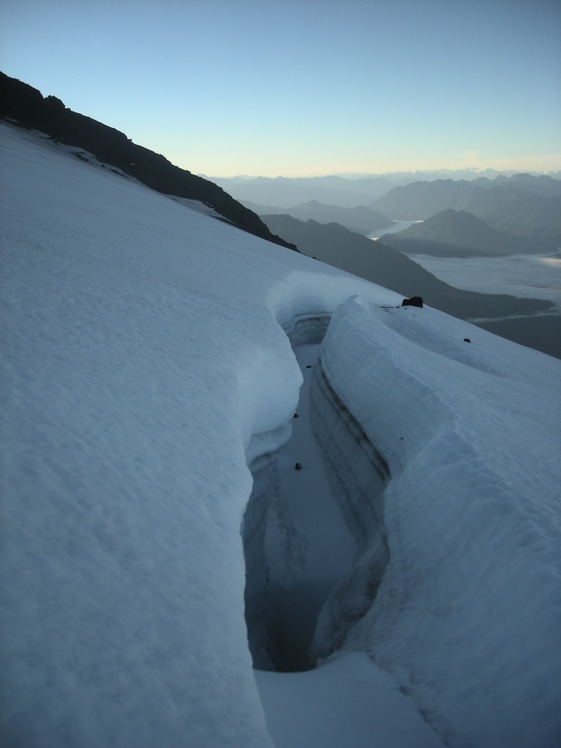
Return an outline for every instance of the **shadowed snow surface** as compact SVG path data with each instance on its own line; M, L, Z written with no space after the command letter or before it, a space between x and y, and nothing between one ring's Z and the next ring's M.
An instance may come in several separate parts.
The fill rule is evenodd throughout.
M86 163L38 135L0 125L1 190L2 509L0 670L2 733L5 746L205 746L329 745L324 734L340 735L347 745L433 745L442 737L451 746L555 745L561 736L561 649L559 466L560 362L431 310L397 309L402 297L240 231L98 166ZM380 505L382 523L369 522L344 571L321 561L321 543L301 546L308 569L327 570L334 587L320 615L313 642L317 652L335 651L335 659L306 674L253 673L244 614L245 569L241 525L252 488L251 464L283 465L281 448L290 438L303 377L286 334L298 317L333 318L320 350L320 364L334 408L318 405L326 429L346 435L339 414L347 411L390 469ZM344 517L363 474L361 448L345 435L345 460L331 489ZM364 598L364 585L382 536L389 552L376 595ZM334 461L332 441L319 439L322 461ZM337 558L353 526L343 528ZM361 609L361 616L348 621L347 611ZM360 505L359 520L373 508ZM386 704L386 720L375 704Z

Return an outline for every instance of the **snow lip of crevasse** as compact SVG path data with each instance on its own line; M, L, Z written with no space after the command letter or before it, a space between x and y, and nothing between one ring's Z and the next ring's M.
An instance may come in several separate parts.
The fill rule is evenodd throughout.
M553 706L561 664L552 633L553 621L559 622L559 549L556 522L546 521L552 496L540 493L539 482L546 486L559 471L553 456L559 433L538 386L528 375L544 376L545 392L558 363L483 334L469 347L461 337L458 322L429 309L415 315L401 309L384 310L354 298L336 309L322 347L322 364L330 381L387 460L392 476L386 490L384 515L391 558L376 596L363 618L349 631L343 649L369 652L379 666L400 674L401 683L434 728L452 744L495 745L498 734L502 744L525 745L538 735L548 741L560 728L558 713Z
M256 352L252 358L243 361L238 368L238 409L247 465L251 466L253 462L261 457L277 450L291 437L293 414L297 406L302 376L292 349L299 345L319 342L323 339L334 310L349 299L357 296L357 290L373 303L398 305L402 297L394 292L371 284L344 273L337 275L299 270L291 272L282 280L277 282L268 294L267 305L274 320L286 336L286 365L283 372L276 372L264 352ZM286 392L287 381L292 388L292 399L278 399L275 395L275 389ZM269 380L265 389L258 385L266 376ZM275 388L274 381L277 376L282 383L282 387Z

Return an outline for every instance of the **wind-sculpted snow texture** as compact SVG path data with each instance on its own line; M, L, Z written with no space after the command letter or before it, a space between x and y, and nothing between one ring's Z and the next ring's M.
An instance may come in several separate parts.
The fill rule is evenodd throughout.
M385 493L384 531L390 559L373 605L348 635L344 647L366 651L384 668L401 674L403 688L413 696L427 719L451 745L496 746L555 745L560 735L561 659L558 645L561 606L558 486L559 400L547 383L555 368L550 358L531 368L524 352L504 342L478 335L476 345L464 343L457 323L433 310L383 309L352 301L336 310L323 345L322 363L326 376L388 463L391 479ZM356 605L352 572L335 598L336 611L344 607L345 585L351 605Z
M0 125L2 241L2 522L0 636L1 735L5 746L136 746L271 746L271 678L286 676L267 673L267 722L252 669L244 613L244 541L259 545L259 535L241 526L253 485L248 465L268 467L290 435L302 377L289 340L307 342L332 316L315 373L324 396L314 395L316 434L329 426L336 438L318 439L340 485L333 488L358 542L356 566L336 585L317 624L314 648L323 657L333 650L342 662L318 667L311 682L327 687L334 677L372 689L372 701L397 682L406 698L392 700L393 711L420 709L426 722L452 746L554 745L559 737L561 594L559 505L559 361L515 345L429 309L401 309L396 294L239 231L100 167L78 159L39 135ZM366 480L365 456L380 469L376 483ZM368 745L355 738L359 721L348 725L348 745ZM314 716L328 710L333 720L333 701L314 703ZM369 678L367 655L375 664L387 673ZM277 719L273 738L282 745Z

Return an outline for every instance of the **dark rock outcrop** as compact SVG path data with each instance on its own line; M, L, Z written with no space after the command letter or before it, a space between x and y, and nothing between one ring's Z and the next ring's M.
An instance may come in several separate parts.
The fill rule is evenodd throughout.
M164 194L201 201L211 207L226 220L246 232L291 249L297 248L273 234L256 214L235 200L216 184L171 164L166 158L132 142L124 133L67 108L61 100L54 96L43 97L40 91L16 79L11 78L0 72L0 118L12 121L21 126L39 130L54 139L68 145L77 146L93 154L101 162L115 167L151 188Z
M419 308L423 308L423 299L419 296L413 296L415 297L407 298L403 299L401 306L411 306Z

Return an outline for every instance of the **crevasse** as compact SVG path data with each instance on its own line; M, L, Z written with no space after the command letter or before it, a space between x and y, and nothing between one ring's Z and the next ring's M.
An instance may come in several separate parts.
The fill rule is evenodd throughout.
M370 441L360 425L330 385L317 350L309 353L316 358L306 399L306 408L300 408L298 427L309 417L329 486L328 490L318 481L299 497L317 515L316 524L296 502L289 484L292 476L284 474L286 457L278 448L253 460L250 465L254 483L243 521L243 534L246 564L246 616L249 644L255 667L259 669L290 671L313 668L317 658L327 656L341 645L349 628L364 614L372 602L388 561L388 552L383 523L383 491L389 476L389 466ZM346 533L352 539L353 553L343 561L319 569L313 545L324 542L314 527L326 522L325 513L338 513L335 522L340 522L325 543L325 554L337 540L335 536ZM316 345L323 339L330 315L313 313L296 316L284 327L294 351Z

